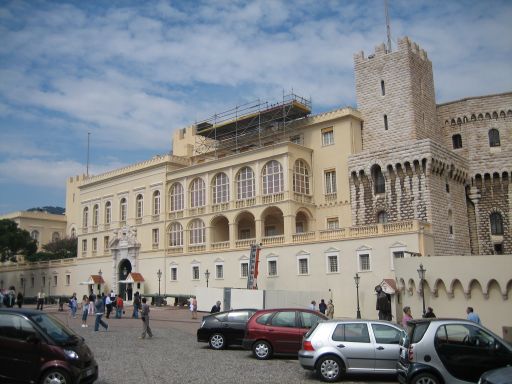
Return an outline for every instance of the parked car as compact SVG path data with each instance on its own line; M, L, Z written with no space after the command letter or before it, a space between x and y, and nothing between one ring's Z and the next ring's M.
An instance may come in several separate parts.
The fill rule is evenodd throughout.
M401 383L424 384L437 384L446 383L455 384L476 383L481 375L486 371L512 364L512 347L499 337L484 327L471 321L459 319L420 319L408 321L408 335L401 344L400 358L398 364L398 378Z
M25 309L12 309L0 308L0 382L30 382L60 384L79 383L93 383L98 377L98 366L89 347L85 344L84 339L52 316L40 311Z
M504 367L485 372L480 378L477 384L512 384L512 365Z
M398 360L400 348L399 343L406 335L405 330L391 322L375 320L343 320L322 322L311 328L304 338L302 348L299 352L299 362L304 369L314 370L321 380L329 382L338 381L345 373L384 374L391 374L396 375L396 365Z
M285 308L283 309L270 309L257 311L250 319L247 324L243 345L245 349L252 350L255 357L262 360L271 358L274 353L285 354L296 354L301 347L303 335L313 326L320 321L327 320L326 316L314 310L294 308Z
M197 331L197 342L208 342L211 349L219 350L231 345L242 345L247 321L258 309L238 309L236 310L226 311L204 316L200 327Z

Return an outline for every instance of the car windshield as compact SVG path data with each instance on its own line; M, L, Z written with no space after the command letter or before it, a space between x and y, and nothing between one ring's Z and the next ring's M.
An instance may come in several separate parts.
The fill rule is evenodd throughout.
M58 345L76 345L80 341L80 337L72 330L61 323L55 318L51 316L44 314L36 314L31 317L33 321L36 325L39 330L46 335Z

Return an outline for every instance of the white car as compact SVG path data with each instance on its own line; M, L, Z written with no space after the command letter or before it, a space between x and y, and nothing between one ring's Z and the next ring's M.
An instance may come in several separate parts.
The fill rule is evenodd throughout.
M332 382L339 380L345 373L384 374L391 374L396 375L396 367L399 356L399 343L406 335L405 331L399 326L391 322L375 320L343 320L320 322L304 336L302 348L299 352L299 361L302 367L309 370L314 370L322 381Z

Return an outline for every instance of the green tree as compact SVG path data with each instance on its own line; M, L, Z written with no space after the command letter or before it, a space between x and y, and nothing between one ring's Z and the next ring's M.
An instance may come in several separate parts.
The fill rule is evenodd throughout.
M0 222L0 262L10 261L17 262L17 255L21 255L30 257L32 255L37 251L37 242L31 238L30 234L28 231L18 228L17 223L9 219L2 219Z
M57 258L72 258L77 257L77 237L67 237L62 239L58 239L46 244L42 248L48 252L54 254L58 256Z

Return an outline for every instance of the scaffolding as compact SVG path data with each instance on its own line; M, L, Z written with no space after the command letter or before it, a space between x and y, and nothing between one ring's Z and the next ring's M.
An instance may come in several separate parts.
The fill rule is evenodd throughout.
M211 117L195 125L196 136L195 149L195 155L210 155L216 158L245 151L252 148L270 145L285 140L290 140L290 125L293 121L308 116L311 112L311 101L291 93L283 96L283 100L272 104L267 101L258 100L241 105Z

